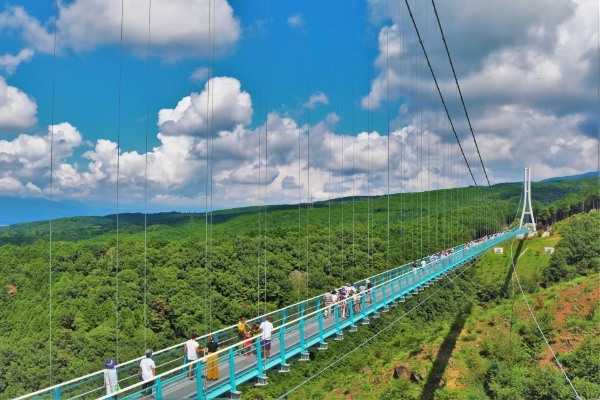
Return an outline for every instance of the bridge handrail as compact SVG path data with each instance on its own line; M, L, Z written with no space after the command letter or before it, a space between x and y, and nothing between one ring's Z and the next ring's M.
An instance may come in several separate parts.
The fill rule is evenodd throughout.
M343 300L338 301L329 306L324 306L316 310L306 314L300 317L273 328L271 335L276 336L282 329L296 327L301 320L306 320L316 316L320 313L336 304L343 304L354 300L350 297ZM505 234L513 232L509 231L486 240L474 243L473 246L467 247L463 246L461 249L446 257L431 261L423 267L419 266L419 269L427 268L439 263L448 258L453 259L472 248L476 246L478 247L488 241L494 241ZM155 376L155 379L165 377L173 373L197 364L198 363L206 361L206 357L203 357L186 363L182 365L162 373ZM387 281L373 286L371 290L375 291L390 283L401 279L408 275L417 273L417 270L411 269L403 274L395 277ZM212 353L218 359L222 356L239 347L239 342ZM99 399L108 399L115 394L123 393L137 387L141 387L144 382L140 382L122 389L112 395L105 395ZM253 343L263 335L257 334L250 339ZM400 268L411 264L406 264L396 268Z
M103 368L101 370L54 385L16 398L16 400L26 399L31 397L50 392L58 388L64 387L103 374ZM248 323L259 321L269 314L282 313L290 308L297 307L319 299L324 295L319 293L319 295L254 318L248 320ZM305 311L302 316L288 321L274 329L273 332L280 330L281 328L290 326L307 317L317 315L318 312L322 312L326 307L321 304L321 308L317 308L318 303L314 305L315 311L309 311L312 307ZM379 273L367 278L354 282L362 282L368 279L374 280L379 277L396 270L402 270L405 266L410 268L411 264L410 262ZM396 276L386 281L373 286L372 291L390 282L395 281L409 274L414 273L415 269L410 269L401 275ZM493 237L475 242L475 246L481 245L485 242L496 239L507 234L518 234L518 230L511 230L497 234ZM186 342L182 342L154 352L155 356L183 347ZM122 368L146 358L142 356L124 362L116 366L116 368ZM460 248L459 250L455 250L452 256L455 256L468 249L464 244L460 244L451 248L452 249ZM211 334L217 334L224 333L236 329L237 324L220 329ZM213 354L220 354L232 348L239 346L239 342L237 342ZM441 261L450 256L443 258L439 258L435 261L431 261L423 267L419 266L419 270ZM156 376L161 377L179 369L183 366L179 365L173 369L162 373ZM210 334L206 334L196 338L199 340L206 340ZM196 360L182 365L187 366L196 364L200 360ZM141 382L140 384L131 385L124 389L141 386ZM288 316L290 317L300 314L299 312ZM333 304L344 303L347 299ZM525 229L521 229L522 233L529 231ZM261 335L256 335L252 339L254 340ZM176 361L185 357L179 357L175 359ZM234 339L229 337L225 342ZM430 255L421 259L429 258L430 261ZM127 377L120 380L130 379Z

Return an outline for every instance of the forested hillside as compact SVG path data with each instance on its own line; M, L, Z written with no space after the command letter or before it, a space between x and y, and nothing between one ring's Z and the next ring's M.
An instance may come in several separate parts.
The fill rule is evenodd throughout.
M144 216L136 214L120 216L119 239L117 243L114 217L65 219L53 221L53 239L50 245L46 222L6 227L1 230L0 263L0 323L0 397L8 398L49 385L50 359L52 364L53 383L98 370L104 359L115 355L116 321L118 315L119 355L121 361L139 356L146 347L160 348L183 341L192 329L205 333L234 323L240 315L255 316L259 307L275 309L347 281L353 281L388 268L387 263L397 265L491 232L512 221L517 208L520 187L494 190L480 188L468 188L399 195L387 197L347 199L305 205L251 208L216 212L211 215L169 213L149 216L146 246L143 230ZM580 207L588 209L598 203L598 192L582 181L569 188L570 195L544 205L573 213ZM567 268L559 262L548 281L559 280L581 273L580 266L570 270L571 258L566 258ZM449 296L439 311L454 315L456 303ZM430 315L418 323L434 321ZM561 219L563 214L553 214L554 218ZM50 351L50 333L52 338L52 355Z
M553 357L540 335L511 271L512 253L517 260L515 265L521 286L541 328L582 399L598 399L600 395L600 283L598 276L600 261L600 212L578 215L558 224L552 236L504 243L504 254L487 253L477 265L464 267L457 273L401 304L395 309L353 333L345 333L343 342L329 341L329 351L311 350L311 363L293 363L290 373L269 372L269 385L263 388L244 388L244 398L270 400L287 393L289 399L472 399L551 400L576 398L573 390L557 367ZM545 247L556 247L552 256L544 252Z
M421 217L425 214L455 209L462 202L473 204L479 199L489 202L488 212L506 217L518 207L523 185L516 183L494 185L492 189L484 188L476 189L472 188L443 190L420 193L390 195L390 209L393 219L409 220ZM542 224L554 223L573 214L600 207L597 177L573 180L540 182L532 183L534 214L539 217ZM165 239L183 239L194 232L203 231L208 217L202 213L186 213L170 212L144 215L128 213L119 214L119 233L127 235L144 232L145 222L150 236ZM367 210L372 210L371 218L377 223L383 223L387 217L387 197L362 197L338 199L310 204L313 210L327 209L328 213L316 212L311 215L311 222L318 225L328 225L330 204L334 225L341 223L342 205L346 217L354 216L361 221L366 220ZM53 241L79 241L85 239L108 240L116 234L116 214L102 217L83 217L61 218L52 221ZM247 207L235 209L215 211L209 215L213 231L218 234L238 233L256 228L258 215L264 211L264 207ZM49 221L39 221L0 227L0 244L20 244L49 239ZM286 226L297 220L298 205L268 205L267 211L276 215L285 215L285 219L271 218L268 222L277 226Z

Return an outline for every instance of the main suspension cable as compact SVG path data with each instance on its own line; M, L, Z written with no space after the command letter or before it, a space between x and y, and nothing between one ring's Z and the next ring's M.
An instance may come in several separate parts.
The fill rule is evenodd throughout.
M434 72L424 45L414 17L412 11L408 2L408 0L404 0L406 5L421 46L423 52L427 62L430 71L436 86L438 94L446 112L449 121L453 132L462 154L465 162L473 181L475 186L478 186L469 163L465 154L452 120Z

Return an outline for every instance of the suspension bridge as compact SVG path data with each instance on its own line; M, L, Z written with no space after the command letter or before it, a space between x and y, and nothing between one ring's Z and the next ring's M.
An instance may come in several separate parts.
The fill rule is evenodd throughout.
M362 294L356 304L352 297L328 307L324 305L323 296L317 296L269 313L275 326L272 337L270 358L265 358L260 336L252 337L252 354L249 354L237 337L237 326L233 325L215 332L215 337L222 348L216 352L218 372L218 380L207 380L207 366L205 357L189 362L183 355L184 342L155 352L153 356L158 370L154 384L155 398L160 399L209 399L223 397L239 398L238 386L251 382L261 386L267 384L266 370L279 368L282 373L289 370L288 360L292 358L309 361L308 348L315 347L322 351L327 349L326 339L342 340L345 332L354 332L359 324L369 324L369 319L379 317L379 312L386 312L414 294L429 287L451 273L461 275L460 266L477 259L484 253L502 242L528 233L530 229L514 229L451 248L446 252L429 257L425 265L416 267L411 263L388 270L355 283L362 286L367 279L373 283L373 287ZM103 370L17 398L20 399L67 399L90 398L110 399L113 395L104 395ZM121 389L117 393L120 399L138 399L143 397L142 386L138 376L139 363L142 357L119 364L117 368ZM265 321L266 315L262 315L247 322ZM205 335L198 338L198 342L207 342L209 338ZM188 377L188 367L193 368L193 378Z
M366 286L367 279L373 285L367 290L331 305L326 305L322 294L248 320L249 324L265 321L268 315L274 324L269 357L264 350L264 343L260 334L249 339L246 347L239 338L236 324L196 338L202 344L208 342L210 334L214 334L220 348L208 359L206 355L197 360L190 361L184 355L184 341L153 352L152 357L156 365L156 374L153 381L153 396L157 399L186 399L240 398L240 385L268 385L267 370L277 370L284 373L291 369L290 360L309 361L309 349L328 350L327 340L343 340L344 336L405 301L416 293L461 275L469 265L475 262L486 252L503 242L528 233L536 228L531 207L530 176L526 168L521 223L517 229L501 229L503 221L488 222L481 230L481 235L468 242L446 249L425 258L424 265L404 264L354 282L354 286ZM117 394L120 400L146 398L138 372L142 357L119 363L116 367L119 387L117 393L105 394L104 370L101 370L24 395L17 399L82 399L93 398L108 399ZM468 160L431 64L408 1L405 3L435 87L460 152L456 151L456 159L464 159L465 186L473 185L480 188ZM479 150L446 43L435 5L432 1L439 27L474 145L473 154L478 154L482 174L490 187L489 179ZM388 108L387 171L388 216L387 221L387 269L392 265L389 258L390 228L389 205L390 183L390 125ZM207 149L207 199L212 189L212 167ZM487 202L483 201L480 212L490 219L494 218ZM267 176L267 133L264 134L264 175ZM308 167L308 196L310 200L310 161ZM530 217L530 226L522 226L526 215ZM219 378L209 380L208 371ZM423 154L418 161L423 168ZM209 108L207 104L207 127L209 119ZM499 232L489 229L493 224ZM368 163L374 162L370 153ZM262 232L266 238L266 225ZM124 26L121 20L121 35ZM389 102L389 80L387 97Z

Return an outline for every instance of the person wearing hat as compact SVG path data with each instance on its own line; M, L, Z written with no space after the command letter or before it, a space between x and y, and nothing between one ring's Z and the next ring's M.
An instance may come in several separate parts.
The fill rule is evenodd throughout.
M154 362L151 357L153 353L151 349L147 349L145 353L146 358L142 359L140 363L141 375L142 380L144 383L142 386L142 390L143 398L146 399L147 397L152 395L152 387L154 383L155 371L156 366Z
M116 366L116 360L110 358L105 361L104 366L104 382L106 390L106 395L110 395L115 393L119 390ZM112 399L117 399L116 394Z

